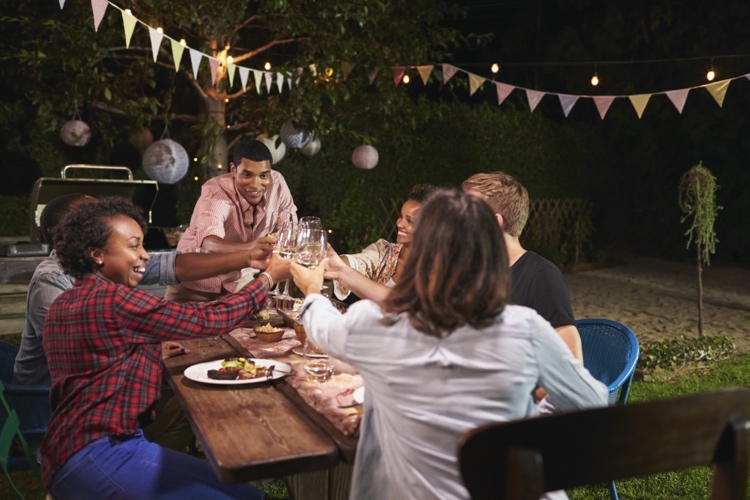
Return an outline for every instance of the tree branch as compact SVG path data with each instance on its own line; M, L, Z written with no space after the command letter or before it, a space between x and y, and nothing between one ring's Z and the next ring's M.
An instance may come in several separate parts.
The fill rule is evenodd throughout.
M272 47L277 45L295 42L299 39L291 38L293 39L276 40L272 41L265 45L253 50L249 50L249 51L241 55L234 57L234 63L239 62L251 58L260 53L264 52L268 50Z

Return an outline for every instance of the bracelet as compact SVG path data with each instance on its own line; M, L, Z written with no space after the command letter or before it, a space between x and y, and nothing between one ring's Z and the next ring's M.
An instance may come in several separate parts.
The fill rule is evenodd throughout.
M274 280L273 279L269 273L264 271L258 276L265 276L268 281L268 290L272 290L270 289L273 288L274 284Z

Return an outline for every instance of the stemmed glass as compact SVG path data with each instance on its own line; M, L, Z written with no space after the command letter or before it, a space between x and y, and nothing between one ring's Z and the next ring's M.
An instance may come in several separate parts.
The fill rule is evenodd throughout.
M321 229L311 229L300 226L298 235L296 252L294 256L296 263L312 269L316 268L326 257L326 244L327 240L325 231Z
M322 222L319 217L311 216L306 216L299 219L299 228L316 229L323 230Z

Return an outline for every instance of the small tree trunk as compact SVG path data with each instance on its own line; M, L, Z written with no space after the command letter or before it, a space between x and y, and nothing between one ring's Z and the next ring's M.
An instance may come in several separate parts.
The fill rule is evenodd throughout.
M702 301L703 297L702 280L701 248L700 244L696 244L697 256L697 280L698 302L698 325L699 337L703 337L703 329L702 316L703 306Z

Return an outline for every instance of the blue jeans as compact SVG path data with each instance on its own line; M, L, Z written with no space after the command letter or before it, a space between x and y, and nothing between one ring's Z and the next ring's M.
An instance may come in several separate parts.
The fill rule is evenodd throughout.
M246 483L230 484L220 482L209 463L183 453L161 447L146 440L140 430L134 437L121 440L107 437L95 440L73 455L56 473L50 487L50 493L56 500L90 498L95 499L132 499L136 500L165 499L189 500L194 499L263 499L263 492Z

